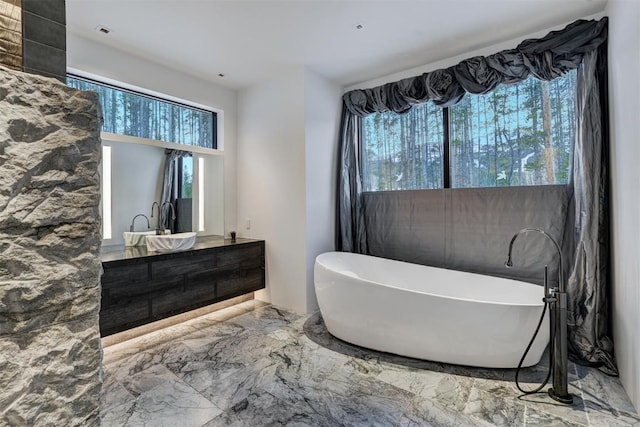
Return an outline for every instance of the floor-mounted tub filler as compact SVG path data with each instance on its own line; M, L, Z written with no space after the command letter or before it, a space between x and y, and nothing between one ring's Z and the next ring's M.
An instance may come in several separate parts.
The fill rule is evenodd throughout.
M446 363L492 368L516 368L530 340L530 332L535 329L544 306L541 287L530 283L432 267L345 252L329 252L318 256L315 263L315 286L320 310L328 331L338 338L363 347L410 357ZM549 328L547 315L521 366L531 366L538 363L549 341Z
M545 305L538 324L517 368L515 381L518 389L526 394L532 394L541 390L547 383L553 371L552 387L548 391L549 396L559 402L570 405L573 401L573 397L568 391L568 356L567 333L567 296L563 274L564 269L561 249L558 243L545 231L537 228L524 228L514 234L509 245L508 255L504 265L508 268L512 267L512 253L513 245L518 236L532 232L544 235L549 240L553 243L558 254L558 261L559 265L557 286L552 288L548 287L548 270L546 264L544 268L544 291L542 299ZM548 303L551 320L550 332L551 340L549 373L543 383L533 390L527 391L521 388L518 382L518 375L525 359L541 328L546 311Z

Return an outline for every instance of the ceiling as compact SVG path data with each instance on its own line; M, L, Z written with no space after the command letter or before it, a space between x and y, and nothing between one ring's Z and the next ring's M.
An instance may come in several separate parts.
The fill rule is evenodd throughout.
M273 76L295 65L304 65L327 78L345 86L450 57L555 26L602 11L608 0L287 0L67 0L67 29L79 35L124 50L134 55L234 89L246 87ZM96 30L97 25L107 27L112 31L107 35Z

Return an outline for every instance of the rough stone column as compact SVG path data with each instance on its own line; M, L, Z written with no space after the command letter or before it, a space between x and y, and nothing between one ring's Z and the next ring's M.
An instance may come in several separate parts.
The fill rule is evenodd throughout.
M96 94L70 88L55 80L0 67L0 425L19 426L23 425L84 426L99 425L99 405L101 382L101 350L98 318L100 303L100 180L98 172L101 153L100 128L102 119Z

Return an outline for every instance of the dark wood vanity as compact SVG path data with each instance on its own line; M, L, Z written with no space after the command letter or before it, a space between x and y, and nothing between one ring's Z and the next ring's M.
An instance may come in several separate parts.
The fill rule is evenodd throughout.
M146 247L135 247L104 249L101 256L104 273L102 277L102 298L100 314L100 335L105 336L191 310L261 289L265 288L265 241L240 238L234 241L220 237L203 237L198 239L193 248L185 251L168 253L147 252Z

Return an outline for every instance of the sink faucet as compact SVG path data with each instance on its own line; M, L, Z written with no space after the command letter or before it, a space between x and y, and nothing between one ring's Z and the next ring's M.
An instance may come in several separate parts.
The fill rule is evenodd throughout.
M138 214L134 216L132 222L130 226L130 232L134 232L134 226L135 220L136 218L141 216L145 218L147 221L148 229L151 229L149 220L147 216L143 214Z
M160 230L161 225L160 224L160 217L161 219L160 210L160 206L158 202L154 201L152 205L151 212L151 218L155 217L154 216L154 207L158 208L157 209L158 215L156 222L156 234L160 234L159 230Z
M164 201L161 206L160 204L159 213L159 223L161 224L159 229L157 230L157 234L163 234L164 230L165 223L167 219L164 214L164 206L168 204L170 208L171 212L171 220L175 220L176 218L175 211L174 207L172 203L168 201Z
M552 341L551 354L551 365L553 368L553 386L548 391L549 396L553 399L565 404L571 404L574 399L568 392L567 316L567 297L563 275L563 262L562 251L559 245L548 233L541 229L537 228L524 228L519 231L513 236L509 245L508 257L505 262L505 266L510 269L513 265L512 258L512 251L513 245L517 237L521 234L532 232L540 233L552 242L557 250L559 262L558 281L557 286L549 290L547 287L547 267L545 266L545 295L544 302L550 304L551 332Z

